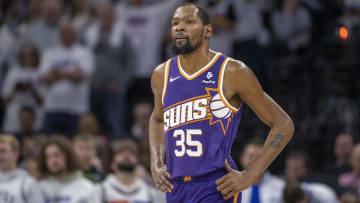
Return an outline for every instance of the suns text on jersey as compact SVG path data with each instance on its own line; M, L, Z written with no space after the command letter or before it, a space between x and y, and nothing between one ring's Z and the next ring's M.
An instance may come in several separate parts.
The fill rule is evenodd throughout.
M200 98L180 103L169 108L164 111L164 129L165 133L168 129L172 129L184 124L191 122L195 122L201 120L206 119L208 115L209 103L209 99L211 98L206 97L204 98Z

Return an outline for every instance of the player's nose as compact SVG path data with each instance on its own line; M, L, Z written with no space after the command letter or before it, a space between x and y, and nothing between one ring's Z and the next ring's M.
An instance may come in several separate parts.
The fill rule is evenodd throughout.
M184 22L180 22L176 27L175 31L176 29L176 32L181 32L185 31L185 26Z

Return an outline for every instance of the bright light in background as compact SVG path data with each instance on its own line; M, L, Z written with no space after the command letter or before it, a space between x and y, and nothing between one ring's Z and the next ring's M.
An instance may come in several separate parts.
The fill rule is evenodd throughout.
M349 36L349 34L348 29L344 26L340 26L339 33L340 38L344 40L347 40Z

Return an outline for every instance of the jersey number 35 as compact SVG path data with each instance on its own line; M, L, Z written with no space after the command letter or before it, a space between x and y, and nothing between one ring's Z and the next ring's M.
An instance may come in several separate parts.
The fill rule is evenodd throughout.
M202 155L203 151L203 146L201 142L200 141L192 140L192 136L197 135L202 135L202 131L199 129L188 129L187 128L186 133L182 129L174 130L173 137L176 138L180 136L180 140L176 140L176 146L178 146L182 149L178 150L179 149L174 150L176 157L182 157L186 154L191 157L199 157ZM196 147L196 150L189 149L191 145L191 147Z

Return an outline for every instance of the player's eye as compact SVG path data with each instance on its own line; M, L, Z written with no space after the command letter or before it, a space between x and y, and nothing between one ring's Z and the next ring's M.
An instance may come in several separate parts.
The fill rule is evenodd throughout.
M178 25L178 22L172 22L172 26L174 26Z
M192 20L188 20L187 22L188 24L192 24L194 22Z

